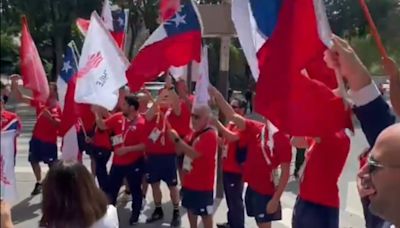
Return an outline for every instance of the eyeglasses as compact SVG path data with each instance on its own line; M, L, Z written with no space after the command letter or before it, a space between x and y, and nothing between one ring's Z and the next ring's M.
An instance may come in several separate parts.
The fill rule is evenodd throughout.
M372 156L368 156L367 165L368 163L368 170L369 174L372 174L376 172L380 169L384 168L385 166L379 163L378 161L374 160Z
M234 109L239 109L241 107L234 105L230 106Z
M191 116L193 119L198 120L200 119L200 115L199 115L192 113Z
M371 174L375 173L379 170L385 168L389 168L400 169L400 165L395 165L387 166L382 164L375 160L372 156L368 156L367 165L368 163L368 170L369 174Z

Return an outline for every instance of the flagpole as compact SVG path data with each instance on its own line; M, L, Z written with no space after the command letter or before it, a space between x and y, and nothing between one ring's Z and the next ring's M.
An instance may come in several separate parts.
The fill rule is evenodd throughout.
M79 54L78 49L74 41L72 40L69 44L71 48L72 48L74 52L73 51L73 56L75 63L77 67L79 66L78 63L79 65L78 59L80 58Z
M386 50L383 44L380 36L376 26L370 13L367 5L365 1L366 0L359 0L360 2L361 7L363 10L366 18L369 24L371 31L372 36L373 36L376 43L378 47L380 53L383 58L388 58L388 55Z
M126 50L128 35L129 18L129 11L130 13L129 9L124 9L125 18L124 33L123 50L126 56L128 56L128 53L126 53Z

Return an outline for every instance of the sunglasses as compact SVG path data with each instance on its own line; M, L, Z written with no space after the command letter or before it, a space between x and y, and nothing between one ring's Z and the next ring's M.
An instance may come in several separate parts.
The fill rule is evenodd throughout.
M200 119L200 115L199 115L192 113L191 116L193 119L198 120Z

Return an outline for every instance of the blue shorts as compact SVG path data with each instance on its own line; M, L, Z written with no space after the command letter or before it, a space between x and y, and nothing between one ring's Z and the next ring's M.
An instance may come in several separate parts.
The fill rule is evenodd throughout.
M320 205L310 202L303 200L298 197L295 204L293 213L292 224L292 228L307 228L311 227L320 228L339 228L339 208L336 208Z
M177 166L176 155L174 154L168 155L170 154L166 155L150 155L148 156L146 166L147 166L148 178L147 180L149 184L152 184L160 182L161 180L167 183L167 185L171 187L176 186L177 186Z
M182 206L195 215L202 216L212 215L214 212L214 208L213 191L195 191L182 188Z
M47 164L51 164L56 161L58 157L57 153L58 151L57 144L50 143L44 142L33 137L30 141L29 146L30 146L29 150L29 154L28 161L32 163L43 162Z
M282 212L280 207L274 214L267 214L266 211L267 206L268 202L272 199L272 195L263 195L257 192L256 192L249 187L248 186L246 191L245 198L245 202L247 215L250 217L254 217L256 221L258 224L265 223L269 223L273 221L281 220L282 216Z

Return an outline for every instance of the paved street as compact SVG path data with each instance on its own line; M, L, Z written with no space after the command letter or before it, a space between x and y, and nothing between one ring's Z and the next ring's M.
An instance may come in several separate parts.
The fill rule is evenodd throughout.
M35 121L32 110L22 106L17 108L17 112L21 115L23 122L24 132L18 140L18 151L16 165L17 181L17 185L19 196L19 200L14 206L12 210L13 220L17 228L28 228L37 227L37 223L41 216L40 207L41 196L30 197L30 193L33 188L35 182L34 177L27 159L28 153L28 144L32 130L33 125ZM357 155L368 145L358 129L352 140L352 147L351 154L348 159L343 175L340 180L341 202L341 227L350 227L359 228L363 227L362 212L356 189L355 177L358 167ZM283 220L273 225L273 227L290 227L292 211L297 191L298 182L292 179L282 199L283 213ZM163 187L163 206L166 218L164 222L152 225L141 224L136 227L161 227L168 226L172 213L172 206L169 202L169 194L165 185ZM225 221L227 208L224 199L216 201L215 222L221 222ZM120 227L129 227L127 222L129 218L130 210L130 204L119 206ZM150 188L146 199L148 203L140 219L143 222L150 214L153 208L151 193ZM182 227L189 227L186 214L182 208ZM257 227L251 218L246 218L246 227ZM88 158L86 157L83 162L88 165ZM47 171L47 168L42 171Z

